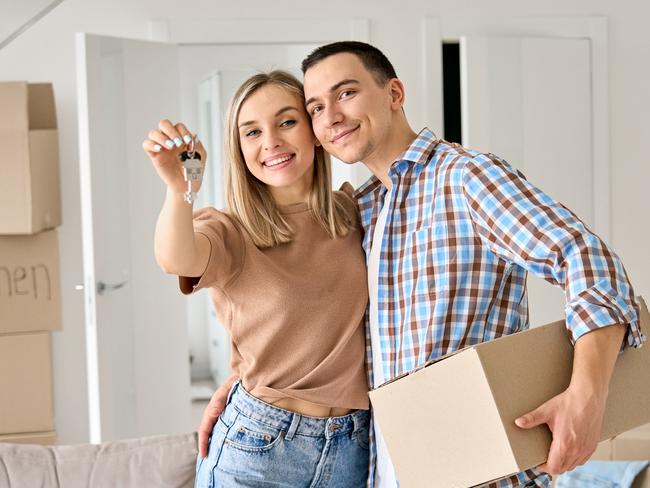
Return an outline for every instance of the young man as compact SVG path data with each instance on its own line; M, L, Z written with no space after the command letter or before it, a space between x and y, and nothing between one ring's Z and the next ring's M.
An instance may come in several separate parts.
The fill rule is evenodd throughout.
M567 296L566 321L575 348L572 380L567 390L515 421L523 429L547 423L554 436L546 464L495 483L491 486L549 486L549 477L543 473L558 474L584 463L595 450L602 423L610 376L621 345L639 346L644 339L638 327L638 306L620 259L571 212L538 189L504 161L492 154L481 154L438 139L426 127L417 135L410 127L403 110L405 89L387 58L375 47L357 42L340 42L318 48L303 61L306 103L315 134L328 152L347 163L363 162L375 175L356 192L365 233L364 245L368 260L370 303L368 326L370 385L374 387L437 356L529 327L525 275L531 272L563 288ZM369 486L396 487L396 477L378 426L376 426L376 469Z
M356 42L340 42L318 48L303 61L306 102L315 134L327 151L346 163L363 162L375 175L356 192L365 234L364 244L369 266L370 311L367 322L369 383L372 388L429 360L457 349L528 328L528 313L525 281L528 270L563 288L567 297L566 318L570 336L575 345L572 380L567 390L517 420L518 427L529 428L546 423L554 434L546 464L493 483L490 487L549 486L547 473L559 474L585 462L594 451L600 432L610 376L621 345L637 347L645 340L638 327L638 306L620 259L572 213L525 180L523 176L496 155L478 153L438 139L427 128L416 134L410 127L403 110L405 89L387 58L373 46ZM376 424L369 486L396 488L398 482L379 428ZM228 383L215 393L199 429L200 449L204 454L208 436L225 400Z

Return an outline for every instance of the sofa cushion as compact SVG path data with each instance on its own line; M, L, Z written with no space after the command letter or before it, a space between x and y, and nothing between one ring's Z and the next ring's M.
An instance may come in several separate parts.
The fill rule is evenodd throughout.
M196 433L179 435L159 436L109 442L98 445L40 446L32 445L0 443L0 487L15 488L29 487L38 488L140 488L145 487L178 488L193 487L197 449Z

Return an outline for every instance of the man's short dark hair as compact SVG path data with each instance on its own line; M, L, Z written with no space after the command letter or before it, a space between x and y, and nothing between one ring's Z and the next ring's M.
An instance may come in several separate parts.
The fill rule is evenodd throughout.
M360 60L364 66L373 76L375 80L380 86L384 86L390 79L397 78L395 70L388 58L377 48L369 44L356 41L343 41L329 44L319 47L309 54L302 62L302 71L304 75L307 70L317 64L321 61L333 55L343 53L350 53L356 55Z

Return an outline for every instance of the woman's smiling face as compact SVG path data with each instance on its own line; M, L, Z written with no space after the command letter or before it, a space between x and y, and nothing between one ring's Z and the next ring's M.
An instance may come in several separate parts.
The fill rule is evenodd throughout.
M316 140L312 131L311 122L305 110L303 100L295 94L278 85L268 84L257 90L242 104L237 121L241 150L248 169L257 179L269 186L274 196L284 193L292 194L310 192L313 179L314 151Z

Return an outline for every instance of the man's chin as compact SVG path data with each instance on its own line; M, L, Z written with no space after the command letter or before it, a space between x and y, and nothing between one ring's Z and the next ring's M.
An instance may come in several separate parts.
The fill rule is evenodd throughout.
M349 164L353 164L362 160L362 158L358 156L355 152L351 151L339 150L342 148L334 147L325 147L325 150L332 156L338 160L344 163Z

